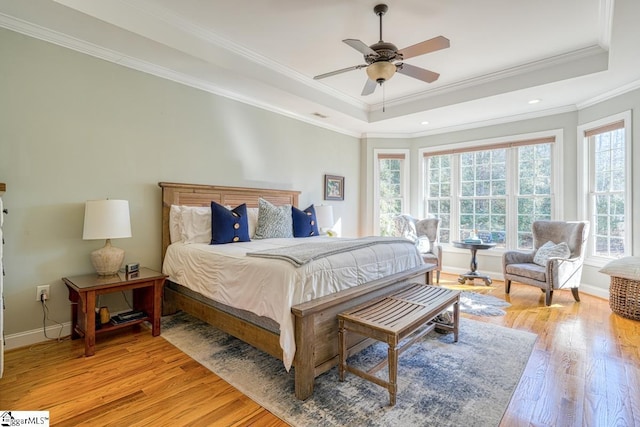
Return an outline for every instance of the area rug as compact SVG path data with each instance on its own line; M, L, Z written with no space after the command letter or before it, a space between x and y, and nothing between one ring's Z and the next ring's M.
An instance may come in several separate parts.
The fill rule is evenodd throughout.
M499 298L489 295L472 292L462 291L460 298L460 309L462 312L479 316L501 316L507 313L502 309L510 306L511 304Z
M537 335L465 318L461 319L459 341L454 343L452 334L431 333L410 347L399 359L397 404L390 408L388 392L383 388L349 373L344 382L339 382L336 367L315 379L314 394L303 402L294 397L294 374L284 370L282 362L184 313L162 318L162 336L174 345L281 419L294 426L459 426L463 425L486 426L497 426L502 418L529 358ZM376 363L387 355L386 344L373 345L349 359L348 363L363 367ZM386 378L387 372L384 368L377 374Z

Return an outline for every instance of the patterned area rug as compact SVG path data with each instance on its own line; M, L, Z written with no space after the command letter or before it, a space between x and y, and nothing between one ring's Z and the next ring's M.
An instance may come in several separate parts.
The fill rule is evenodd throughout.
M295 399L293 370L287 374L282 362L184 313L162 318L162 336L176 346L277 416L294 426L386 426L395 425L428 426L498 426L528 361L537 335L467 319L461 319L459 343L453 343L453 334L443 335L433 332L409 348L399 359L397 405L389 407L389 395L385 389L348 373L344 382L339 382L336 367L316 379L314 393L306 402ZM349 363L364 367L373 365L386 356L386 345L375 344L349 359ZM387 378L386 368L377 374Z
M510 306L511 304L499 298L479 293L463 291L460 297L460 310L463 312L479 316L501 316L507 313L502 309Z

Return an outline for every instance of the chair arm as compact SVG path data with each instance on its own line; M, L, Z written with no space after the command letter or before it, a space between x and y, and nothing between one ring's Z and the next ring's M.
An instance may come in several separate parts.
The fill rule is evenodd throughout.
M507 251L503 253L503 265L512 264L533 263L534 255L534 251Z

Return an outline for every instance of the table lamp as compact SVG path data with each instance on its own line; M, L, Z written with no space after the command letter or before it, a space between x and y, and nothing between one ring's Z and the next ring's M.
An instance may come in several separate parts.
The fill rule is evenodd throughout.
M316 215L317 224L320 232L330 235L331 228L334 226L333 207L330 205L320 205L314 207Z
M117 274L124 259L125 250L111 246L110 239L121 238L127 238L132 236L131 231L128 200L108 200L91 200L86 202L85 207L83 238L85 240L106 239L105 246L91 253L91 260L98 275L104 276Z

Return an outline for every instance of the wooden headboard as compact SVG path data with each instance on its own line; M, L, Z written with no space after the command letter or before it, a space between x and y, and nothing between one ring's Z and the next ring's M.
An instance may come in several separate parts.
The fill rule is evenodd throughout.
M244 203L249 207L257 208L260 197L276 205L290 204L297 207L300 191L239 187L214 186L208 185L160 182L159 185L162 189L162 259L164 259L165 252L170 243L169 224L169 214L171 205L202 206L210 206L211 201L234 207Z

